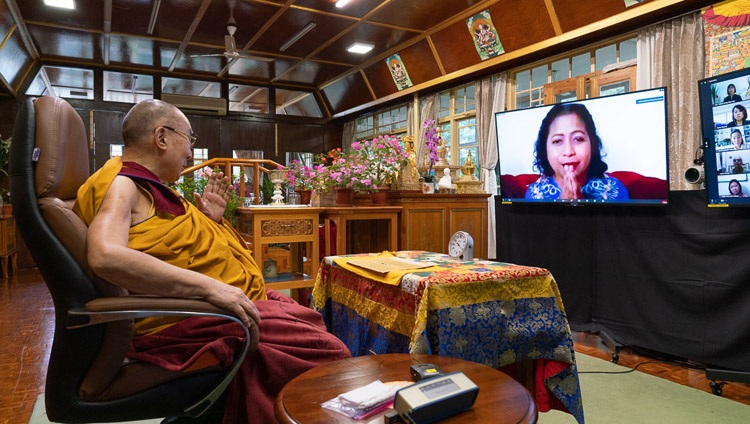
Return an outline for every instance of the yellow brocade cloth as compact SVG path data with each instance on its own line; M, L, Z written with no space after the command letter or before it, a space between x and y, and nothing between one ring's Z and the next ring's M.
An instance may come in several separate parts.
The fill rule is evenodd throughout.
M533 367L534 396L540 412L555 408L569 411L580 424L584 423L582 400L575 361L572 337L559 291L552 274L546 269L485 260L456 261L443 254L419 251L402 251L393 253L344 255L326 257L320 267L313 292L313 305L321 314L330 331L346 344L353 356L390 353L430 354L460 358L496 368L522 363ZM429 267L380 273L368 271L349 263L356 258L387 258L391 256L430 265Z
M190 203L181 198L186 210L185 215L176 216L161 212L130 228L128 246L181 268L192 270L240 288L253 300L266 300L265 285L260 271L244 241L225 219L219 224L212 220ZM103 200L113 181L122 168L122 162L119 156L111 159L86 182L79 190L74 210L88 227L98 212ZM159 331L177 320L173 318L154 317L140 320L136 324L136 334L149 334Z
M450 269L447 267L434 265L429 267L406 269L392 270L386 273L382 273L371 271L349 263L352 260L359 259L363 256L339 256L332 258L337 265L363 277L389 285L396 285L400 284L402 277L407 274L415 272L435 272ZM368 258L396 258L396 256L386 251L373 255L367 255Z

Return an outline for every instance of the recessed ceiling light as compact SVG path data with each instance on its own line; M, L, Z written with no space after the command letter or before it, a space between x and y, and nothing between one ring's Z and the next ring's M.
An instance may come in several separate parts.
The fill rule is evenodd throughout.
M335 3L335 7L340 8L342 8L347 5L350 1L351 0L339 0Z
M71 9L71 10L75 9L75 5L74 0L44 0L44 4L48 6L62 8L67 9Z
M365 43L355 42L347 48L347 51L352 53L363 54L367 53L373 49L375 45Z

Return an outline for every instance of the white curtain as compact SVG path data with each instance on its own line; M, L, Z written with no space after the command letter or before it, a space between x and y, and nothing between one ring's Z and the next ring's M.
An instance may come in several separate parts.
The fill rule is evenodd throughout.
M670 190L690 190L696 188L685 181L684 171L693 165L697 149L701 144L700 115L697 88L697 81L704 78L704 63L705 57L702 20L700 11L646 28L638 34L638 76L637 87L644 88L666 86L668 91L669 181Z
M506 77L504 73L496 76L494 83L492 77L484 78L477 83L477 130L479 157L479 161L481 165L481 178L483 182L483 190L491 195L488 199L488 211L487 258L497 259L496 244L496 236L495 203L494 196L497 192L497 184L495 169L498 160L497 137L494 114L505 109L505 93Z
M343 128L342 137L342 150L347 153L352 143L356 141L356 123L354 119L345 123Z

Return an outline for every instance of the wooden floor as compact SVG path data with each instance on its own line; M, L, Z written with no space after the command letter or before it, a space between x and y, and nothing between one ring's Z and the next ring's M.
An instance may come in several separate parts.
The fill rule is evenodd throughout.
M22 270L8 279L0 279L0 371L0 423L7 424L28 423L35 400L43 391L48 356L52 341L54 314L52 302L46 287L37 272L33 270ZM638 369L643 372L711 393L709 382L702 371L689 366L655 361L651 358L624 348L619 355L619 364L630 368L644 362ZM610 360L612 352L603 345L597 336L585 333L574 333L575 350L585 354ZM750 385L730 382L723 387L723 397L745 404L750 406Z

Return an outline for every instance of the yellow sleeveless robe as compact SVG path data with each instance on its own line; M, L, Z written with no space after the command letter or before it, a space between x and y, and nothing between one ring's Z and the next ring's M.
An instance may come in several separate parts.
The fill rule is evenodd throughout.
M176 266L198 272L240 288L253 300L266 300L265 286L262 275L245 242L226 220L219 224L212 220L190 203L181 198L187 212L180 216L159 212L130 228L128 246L133 249L143 252ZM90 225L100 206L112 182L122 168L122 162L119 156L111 159L86 182L79 190L74 210L86 225ZM177 320L173 318L164 318L157 317L140 320L136 324L136 334L149 334L159 331Z

